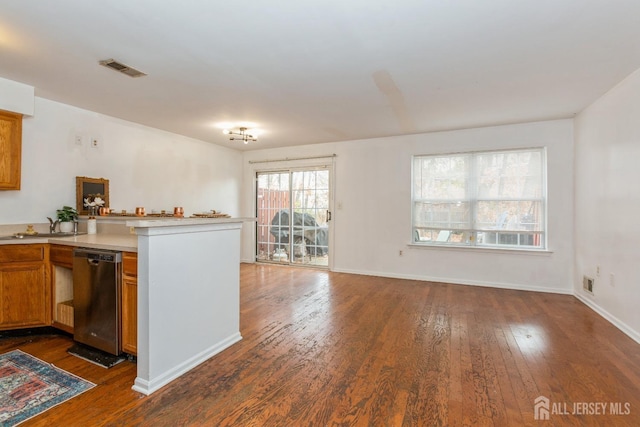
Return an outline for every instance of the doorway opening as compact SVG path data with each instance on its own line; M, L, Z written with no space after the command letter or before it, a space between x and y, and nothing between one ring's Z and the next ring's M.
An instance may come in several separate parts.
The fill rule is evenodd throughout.
M273 263L328 267L329 263L329 226L331 218L330 205L330 173L327 167L317 168L293 169L277 171L256 172L256 214L257 218L256 237L256 261Z

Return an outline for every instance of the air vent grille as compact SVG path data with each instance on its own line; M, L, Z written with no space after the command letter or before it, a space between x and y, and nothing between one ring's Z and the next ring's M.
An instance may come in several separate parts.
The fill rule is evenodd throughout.
M146 74L138 70L128 66L113 59L103 60L99 61L99 64L132 77L139 77L146 76Z

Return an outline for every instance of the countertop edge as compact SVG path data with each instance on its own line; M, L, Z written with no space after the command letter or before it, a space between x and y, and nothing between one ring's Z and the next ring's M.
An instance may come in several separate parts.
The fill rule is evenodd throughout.
M243 217L235 218L231 218L173 218L139 219L127 221L125 226L145 228L160 227L192 226L196 225L225 224L230 223L254 222L258 219L254 217Z
M102 234L86 235L63 237L34 238L0 241L0 246L22 244L22 245L37 244L53 244L78 247L85 247L90 248L129 252L137 252L137 235Z
M78 237L64 238L53 238L49 239L49 244L54 244L78 247L109 250L127 252L137 252L137 236L135 236L135 245L131 245L132 242L124 242L104 241L102 242L98 241L76 240ZM73 239L75 240L68 240Z

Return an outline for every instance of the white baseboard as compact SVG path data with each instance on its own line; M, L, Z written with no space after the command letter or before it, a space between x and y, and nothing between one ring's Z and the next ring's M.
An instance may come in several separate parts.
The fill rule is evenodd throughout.
M242 339L241 333L237 332L207 349L154 378L150 380L145 380L137 376L132 387L133 390L147 395L151 394L195 367L199 365Z
M403 279L424 281L462 285L485 287L505 289L529 291L573 295L573 288L541 287L537 287L520 284L493 282L474 281L452 278L433 277L416 275L412 275L391 273L363 271L344 269L335 269L331 271L353 274Z
M639 333L622 321L601 307L592 300L583 295L576 291L574 294L575 297L597 313L616 327L636 342L640 343L640 333Z

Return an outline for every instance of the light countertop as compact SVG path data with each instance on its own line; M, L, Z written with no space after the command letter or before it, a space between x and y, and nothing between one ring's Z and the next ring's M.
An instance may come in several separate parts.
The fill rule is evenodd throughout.
M120 251L137 252L138 238L137 234L128 234L120 232L100 232L100 228L97 234L82 234L74 236L46 237L31 237L23 239L14 239L0 240L0 245L25 244L57 244L71 246ZM249 222L256 221L255 217L237 218L143 218L120 218L117 222L123 226L140 228L175 227L220 224L228 224L242 222Z
M99 233L97 234L87 234L69 237L53 238L49 238L48 242L52 244L57 244L80 247L88 247L98 249L114 250L119 251L137 252L137 235L133 234L119 234Z
M102 233L98 234L83 234L75 236L61 237L32 237L21 239L0 240L0 245L29 244L42 244L46 243L80 247L86 247L98 249L102 249L120 251L137 252L137 235L133 234L121 234Z
M219 224L245 222L256 222L256 217L242 217L240 218L159 218L155 219L151 218L145 219L137 219L126 222L126 225L132 227L157 227L180 226L200 225L207 224Z

